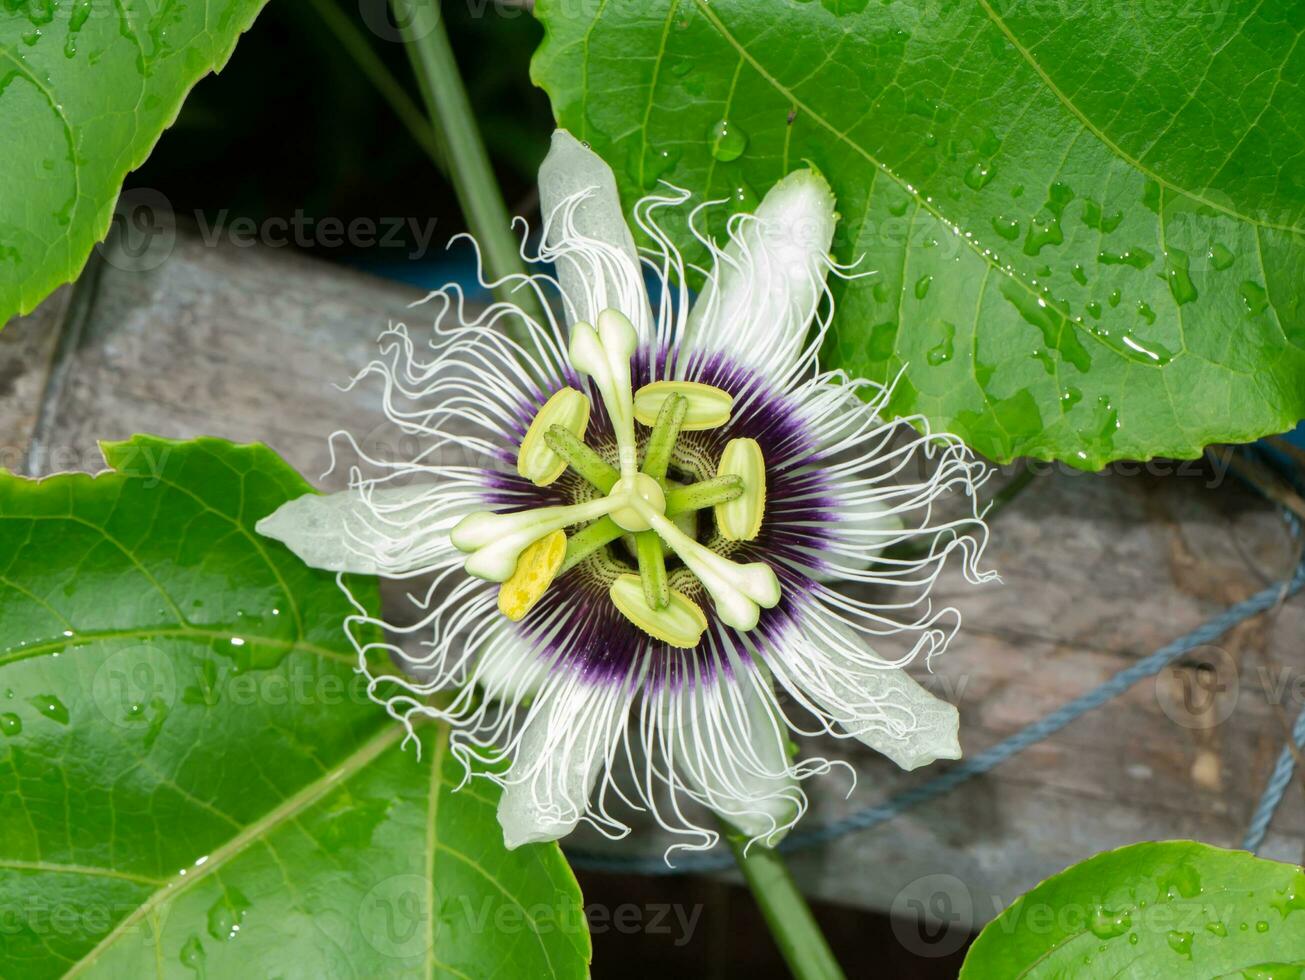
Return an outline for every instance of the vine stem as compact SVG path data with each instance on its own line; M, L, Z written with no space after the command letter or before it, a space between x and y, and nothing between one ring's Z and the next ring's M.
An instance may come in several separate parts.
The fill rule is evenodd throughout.
M442 144L442 138L371 46L359 28L332 0L309 0L324 24L387 103L414 140L442 172L447 172L446 151Z
M724 833L737 863L790 970L798 980L844 980L844 975L811 912L777 851L755 844L745 852L746 841L726 826Z
M424 102L442 142L450 178L467 224L479 244L484 264L492 279L525 273L506 207L491 166L444 26L439 0L389 0L419 85ZM515 289L507 283L495 289L498 299L514 303L538 321L543 319L534 293L529 288ZM529 343L526 330L512 330L515 339Z

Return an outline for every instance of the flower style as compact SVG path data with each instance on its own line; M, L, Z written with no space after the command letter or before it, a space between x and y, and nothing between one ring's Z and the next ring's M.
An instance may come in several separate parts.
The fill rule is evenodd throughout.
M554 263L557 276L515 276L506 282L539 298L544 322L503 301L470 316L456 285L431 293L435 329L426 349L399 323L381 335L382 355L355 377L381 376L387 420L423 446L414 460L375 459L348 438L369 472L354 468L348 492L295 499L258 524L314 567L419 580L418 622L388 630L423 636L421 656L353 639L373 695L409 727L424 714L452 725L451 749L472 771L503 786L498 814L507 846L560 838L584 819L611 837L628 832L611 803L647 808L688 847L710 847L719 836L701 810L714 811L749 839L774 845L807 808L801 781L833 767L827 758L795 759L789 731L857 738L907 769L959 755L957 710L927 692L901 668L943 650L960 624L955 609L934 609L928 596L950 553L957 552L969 582L988 580L977 564L987 538L974 491L988 473L955 436L931 433L924 418L884 421L887 388L818 368L816 357L834 312L826 277L851 275L828 257L837 218L830 186L812 169L779 180L753 214L729 217L724 248L697 228L708 203L684 211L689 194L672 188L638 202L633 219L653 245L640 254L621 211L612 172L588 147L559 130L539 175L544 228L537 260ZM664 211L684 219L713 261L690 311L685 263L658 222ZM935 502L951 490L969 496L963 516L940 518ZM403 671L378 671L375 653L387 653ZM358 603L349 627L375 621ZM657 286L655 308L645 288L645 271ZM549 311L555 295L569 329Z

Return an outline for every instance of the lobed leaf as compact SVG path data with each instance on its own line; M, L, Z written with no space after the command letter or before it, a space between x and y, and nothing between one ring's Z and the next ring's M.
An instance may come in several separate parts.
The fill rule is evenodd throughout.
M433 725L417 729L421 752L400 746L406 730L370 701L341 624L353 608L330 574L308 568L280 545L254 533L255 521L310 488L269 449L206 439L181 443L140 436L103 447L110 471L94 476L70 474L32 481L0 473L0 925L0 976L237 976L254 964L263 976L489 975L583 977L590 951L578 888L556 844L505 851L496 818L497 790L478 781L455 792L464 770L447 752L447 733ZM378 600L373 580L351 581L354 598L374 613ZM363 627L362 642L379 638Z
M1238 977L1253 980L1299 977L1305 964L1305 873L1300 868L1190 841L1134 844L1090 858L1045 881L1020 898L985 927L967 953L960 980L1092 976L1122 976L1184 978Z
M923 0L666 0L589 3L541 0L535 8L547 31L532 72L549 94L559 123L593 145L614 167L627 207L663 179L745 211L781 176L808 161L823 171L836 192L842 217L835 256L873 274L836 285L840 313L824 353L828 365L884 382L905 370L890 407L899 414L921 413L993 458L1058 458L1089 469L1120 457L1195 456L1211 441L1244 441L1289 428L1305 414L1305 15L1291 0L1161 4L1070 4L991 0L955 5ZM694 245L681 221L672 234L686 250Z

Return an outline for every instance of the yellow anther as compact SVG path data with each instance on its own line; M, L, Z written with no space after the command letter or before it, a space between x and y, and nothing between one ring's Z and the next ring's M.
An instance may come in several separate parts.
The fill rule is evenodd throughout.
M732 409L733 397L727 392L713 386L696 382L680 381L657 381L642 387L634 394L634 417L645 426L654 425L663 404L672 394L679 394L686 398L688 406L682 430L693 431L715 428L729 421Z
M648 605L639 575L624 574L617 577L610 587L609 595L618 610L638 628L673 647L690 648L696 646L708 625L705 615L699 606L678 590L671 589L669 602L666 608L655 610Z
M766 484L765 461L759 444L751 438L736 438L728 442L719 462L717 476L737 476L743 481L743 493L734 500L715 505L714 510L717 524L722 536L729 540L744 541L754 539L760 532L766 501Z
M498 608L503 615L514 622L522 619L544 594L558 572L566 552L566 534L559 530L545 536L528 547L521 553L512 576L501 585L498 595Z
M517 462L518 474L539 486L546 486L557 480L566 469L567 463L547 446L544 435L552 425L560 425L582 439L586 431L591 406L584 394L574 388L566 387L554 393L536 414L529 427L518 451Z

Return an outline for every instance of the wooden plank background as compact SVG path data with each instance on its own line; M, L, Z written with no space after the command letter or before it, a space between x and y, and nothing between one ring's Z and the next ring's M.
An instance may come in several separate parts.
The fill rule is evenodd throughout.
M139 431L180 438L203 434L268 443L319 486L339 488L345 475L318 480L327 463L326 436L339 427L366 435L382 425L373 388L344 393L334 388L372 357L376 334L420 293L285 251L206 245L182 228L168 260L150 271L130 271L123 262L96 260L77 290L67 287L0 333L0 466L34 475L102 466L95 440L122 438ZM958 928L979 924L1037 881L1093 853L1137 840L1187 837L1236 846L1305 692L1305 614L1297 598L1252 620L1203 651L953 794L871 830L793 857L794 871L808 892L834 901L909 912L911 899L943 893ZM1267 584L1285 578L1300 556L1274 509L1231 479L1191 463L1169 476L1118 468L1099 475L1052 468L995 521L988 558L1004 583L975 589L949 574L935 596L962 606L966 628L926 683L961 706L963 746L971 754L1019 729ZM932 778L942 767L906 775L859 745L830 741L822 754L851 761L861 776L853 793L838 774L813 782L808 828ZM1300 862L1305 838L1305 797L1297 780L1263 849L1267 856ZM660 854L663 842L647 828L620 843L582 835L576 845L626 855ZM1185 707L1184 689L1202 694L1223 689L1194 712Z

